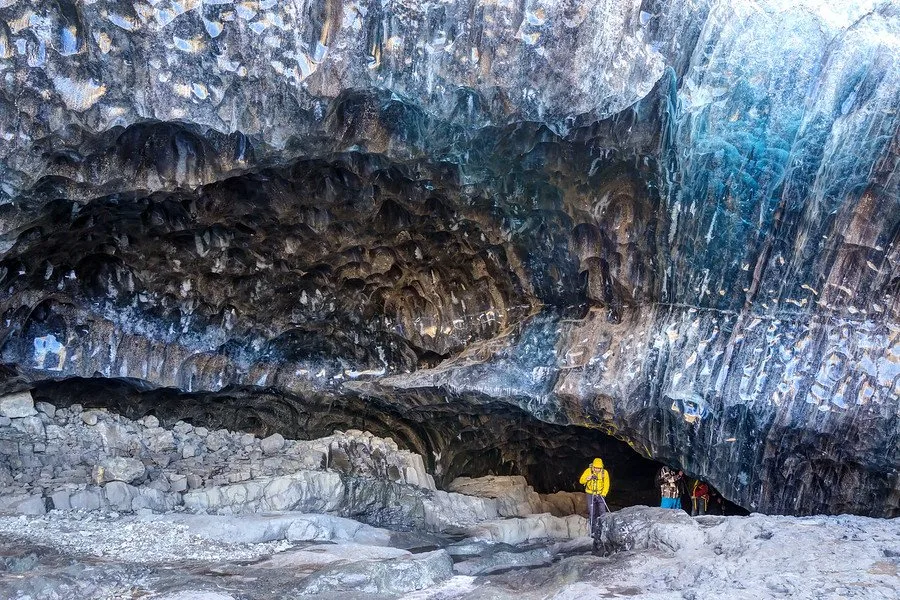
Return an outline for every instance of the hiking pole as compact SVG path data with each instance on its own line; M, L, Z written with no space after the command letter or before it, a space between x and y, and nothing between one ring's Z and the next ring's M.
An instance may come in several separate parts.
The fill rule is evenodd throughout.
M594 532L594 504L593 499L591 494L588 494L589 514L589 534L593 540Z
M611 512L603 496L600 496L602 502L606 513L610 513Z

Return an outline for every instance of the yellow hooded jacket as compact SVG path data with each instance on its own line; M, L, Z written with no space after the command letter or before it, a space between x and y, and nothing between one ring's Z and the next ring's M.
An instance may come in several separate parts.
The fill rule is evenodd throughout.
M591 466L587 468L581 476L579 482L585 486L585 492L592 495L600 495L604 497L607 495L610 485L610 480L608 472L603 467L603 459L595 458ZM597 480L591 480L592 475L596 475L592 471L592 466L601 470L596 474Z

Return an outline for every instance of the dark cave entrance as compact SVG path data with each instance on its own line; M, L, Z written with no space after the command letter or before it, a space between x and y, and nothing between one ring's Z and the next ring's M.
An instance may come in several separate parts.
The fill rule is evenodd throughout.
M584 491L578 480L594 457L602 458L611 477L611 487L607 501L613 509L639 504L653 505L659 503L654 481L660 464L640 455L625 442L597 430L583 427L555 425L542 422L516 409L504 419L496 416L491 418L506 422L502 426L510 430L509 420L516 420L516 430L506 435L501 447L494 447L481 451L462 446L452 459L445 482L461 476L476 477L487 475L523 475L538 493L552 493L560 491ZM505 406L503 411L509 411L511 407Z
M608 500L612 509L639 504L656 505L659 497L653 481L660 464L638 454L626 443L593 429L544 423L513 406L499 403L451 407L442 400L442 406L397 407L374 399L345 396L292 397L265 389L234 389L203 393L187 393L173 388L152 388L137 379L74 378L65 380L40 382L33 391L34 398L62 407L78 403L87 408L105 408L135 420L151 413L169 428L180 420L212 429L222 428L247 431L262 436L277 432L290 438L309 439L330 435L334 430L360 429L394 439L400 447L422 454L439 487L444 487L457 476L476 477L487 475L523 475L538 493L583 490L577 479L595 456L603 457L613 480Z

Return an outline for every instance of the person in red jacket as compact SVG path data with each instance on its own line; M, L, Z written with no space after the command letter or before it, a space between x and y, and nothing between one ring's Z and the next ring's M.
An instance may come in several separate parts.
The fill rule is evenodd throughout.
M692 516L701 516L706 514L710 497L710 491L707 484L699 480L695 480L693 486L691 495L692 503Z

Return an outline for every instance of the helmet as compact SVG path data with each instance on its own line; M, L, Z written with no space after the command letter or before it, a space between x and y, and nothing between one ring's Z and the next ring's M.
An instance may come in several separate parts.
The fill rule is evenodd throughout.
M592 463L590 467L595 468L602 469L604 466L603 460L600 458L595 458Z

